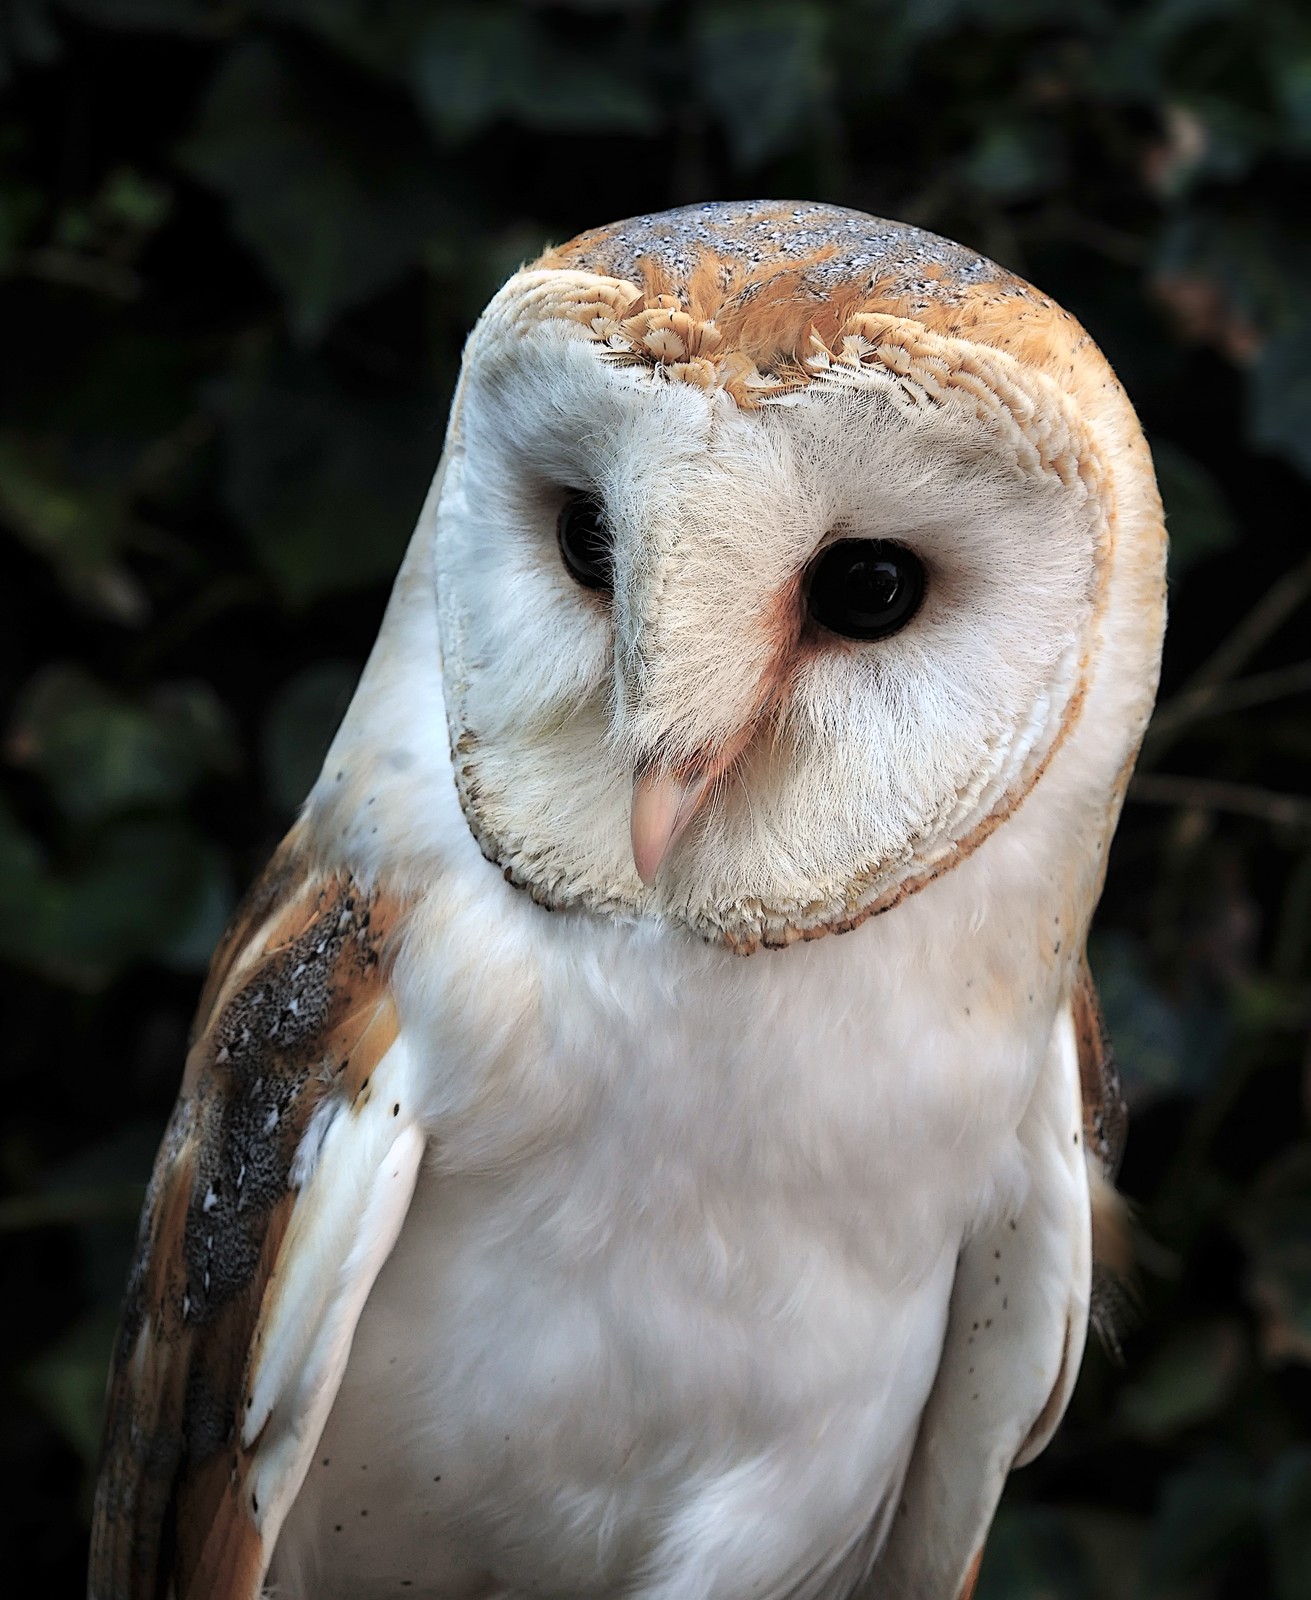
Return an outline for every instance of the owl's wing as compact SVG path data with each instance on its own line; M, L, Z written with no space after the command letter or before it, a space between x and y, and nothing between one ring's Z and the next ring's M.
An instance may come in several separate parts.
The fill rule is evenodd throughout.
M102 1467L96 1495L88 1592L91 1600L255 1600L281 1523L299 1487L341 1378L360 1310L408 1209L424 1143L408 1090L406 1053L388 986L389 943L404 908L383 890L313 870L294 831L241 907L215 958L202 999L182 1087L150 1181L110 1382Z
M1125 1115L1090 976L1085 965L1055 1028L1044 1070L1019 1131L1031 1182L1021 1210L970 1241L959 1258L940 1366L922 1420L892 1532L863 1594L909 1600L967 1600L973 1588L987 1533L1008 1473L1041 1453L1065 1410L1080 1366L1089 1315L1089 1285L1094 1275L1092 1211L1102 1190L1108 1200L1123 1140Z

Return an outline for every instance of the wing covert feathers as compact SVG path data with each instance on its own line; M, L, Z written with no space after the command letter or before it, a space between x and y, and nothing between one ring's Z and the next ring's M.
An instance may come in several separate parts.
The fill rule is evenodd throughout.
M1122 1092L1120 1077L1091 973L1085 960L1080 966L1071 998L1084 1111L1085 1142L1089 1152L1097 1158L1106 1181L1113 1183L1118 1173L1126 1139L1128 1115Z
M902 1600L943 1600L970 1595L986 1537L1008 1473L1041 1450L1064 1411L1081 1359L1087 1324L1091 1255L1088 1170L1082 1145L1083 1094L1075 1031L1069 1008L1059 1015L1045 1063L1018 1131L1030 1181L1020 1209L966 1240L958 1258L946 1334L932 1391L926 1403L892 1531L860 1600L886 1595Z
M363 886L346 873L317 873L294 830L239 908L215 955L201 1003L179 1098L164 1136L149 1187L111 1373L101 1472L96 1494L88 1594L95 1600L253 1600L268 1560L251 1482L259 1439L241 1441L268 1299L282 1275L279 1258L308 1172L303 1137L320 1106L330 1121L332 1101L357 1119L368 1101L370 1076L398 1036L388 982L391 937L405 908L383 889Z
M1104 1342L1114 1349L1118 1348L1116 1333L1133 1301L1128 1285L1132 1267L1132 1246L1127 1208L1114 1186L1123 1155L1128 1119L1119 1073L1091 973L1085 960L1079 970L1071 1000L1082 1094L1084 1138L1089 1168L1093 1261L1091 1321Z

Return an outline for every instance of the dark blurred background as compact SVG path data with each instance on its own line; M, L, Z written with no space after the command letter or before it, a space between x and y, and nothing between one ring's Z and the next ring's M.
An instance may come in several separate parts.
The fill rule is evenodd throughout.
M985 1563L981 1600L1311 1597L1311 1159L1307 1026L1311 1003L1311 7L1296 0L736 0L449 4L416 0L0 0L0 1001L4 1038L0 1159L0 1447L5 1560L35 1563L24 1593L78 1592L105 1365L143 1180L174 1092L199 975L235 895L291 819L351 690L436 459L462 339L491 290L546 242L639 211L717 197L821 198L916 222L976 246L1064 301L1106 349L1146 422L1170 515L1172 615L1161 704L1120 831L1092 951L1134 1110L1124 1184L1140 1219L1139 1309L1119 1361L1092 1350L1069 1421L1041 1462L1014 1478Z

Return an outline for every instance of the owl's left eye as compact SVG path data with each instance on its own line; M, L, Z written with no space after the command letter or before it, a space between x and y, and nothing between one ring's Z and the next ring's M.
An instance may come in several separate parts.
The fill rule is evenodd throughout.
M558 541L563 561L571 576L585 588L609 590L612 586L612 563L611 538L600 506L592 496L577 491L570 494L560 512L558 522Z
M832 632L853 639L876 640L897 632L909 622L920 606L926 587L925 567L910 550L886 540L841 540L824 549L810 575L808 607L813 619Z

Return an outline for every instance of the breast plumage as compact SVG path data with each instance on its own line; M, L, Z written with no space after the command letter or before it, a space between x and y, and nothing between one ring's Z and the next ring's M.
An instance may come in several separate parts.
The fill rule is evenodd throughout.
M968 1593L1007 1473L1042 1448L1065 1408L1085 1341L1094 1268L1090 1216L1113 1175L1123 1117L1082 951L1121 800L1155 690L1164 608L1164 535L1150 459L1129 402L1087 334L1051 300L975 253L915 229L822 205L760 202L693 207L582 234L511 277L471 334L442 459L371 658L302 817L220 947L149 1196L113 1375L89 1589L92 1600L421 1597L631 1596L647 1600L951 1600Z

